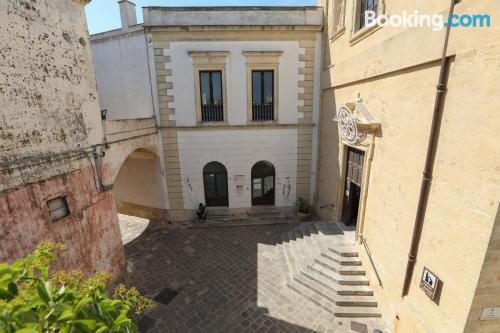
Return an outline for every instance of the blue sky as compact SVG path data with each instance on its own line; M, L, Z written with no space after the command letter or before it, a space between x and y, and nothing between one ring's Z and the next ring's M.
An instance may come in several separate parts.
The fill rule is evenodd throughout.
M154 6L254 6L291 6L316 5L316 0L264 0L176 0L131 0L136 4L136 8L138 17L138 23L142 23L142 12L141 7ZM116 0L92 0L86 7L87 20L90 34L93 34L119 28L120 24L119 6Z

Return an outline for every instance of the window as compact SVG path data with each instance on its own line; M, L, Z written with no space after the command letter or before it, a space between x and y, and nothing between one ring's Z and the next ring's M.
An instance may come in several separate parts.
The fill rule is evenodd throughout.
M201 116L203 122L220 122L224 121L222 86L222 71L199 71L200 78Z
M274 71L270 70L252 70L252 120L257 121L267 121L274 120Z
M359 29L363 29L365 26L365 20L366 12L371 11L378 13L378 0L360 0L359 25Z
M329 13L330 11L330 16L328 21L329 27L330 38L333 38L339 34L344 30L344 4L345 0L331 0L330 4Z
M47 201L49 212L53 222L57 221L69 215L69 209L65 195L64 197L60 197L53 199Z

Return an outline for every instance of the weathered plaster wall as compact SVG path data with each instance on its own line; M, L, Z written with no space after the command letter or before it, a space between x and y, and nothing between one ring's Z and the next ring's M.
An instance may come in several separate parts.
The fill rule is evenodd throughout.
M67 248L56 267L70 270L79 269L86 273L108 271L116 275L120 272L124 257L112 191L102 191L100 183L109 185L111 181L109 165L102 165L101 155L104 138L97 97L96 85L83 6L87 1L64 0L59 1L39 0L0 1L0 4L0 106L0 262L11 261L28 253L41 241L50 240L65 243ZM46 201L59 196L66 196L69 206L70 216L53 223L50 217Z
M95 79L84 12L81 4L76 1L22 0L18 1L1 1L0 6L0 28L3 32L0 38L0 95L2 110L0 117L0 138L1 162L6 163L5 168L11 167L13 162L36 156L81 149L101 142L103 136L95 85ZM25 177L10 181L5 179L20 176L14 171L4 171L0 175L4 188L14 187L26 181ZM60 170L49 168L37 171L34 180L57 174ZM33 170L31 166L27 173Z
M40 241L47 240L64 243L67 249L60 254L60 259L56 263L54 269L81 270L85 273L89 274L100 271L106 271L116 275L120 273L124 257L117 215L112 192L101 192L97 190L92 166L86 168L2 193L0 195L0 262L10 262L31 252ZM51 221L46 201L64 195L66 197L70 212L69 216L55 222Z
M113 37L101 38L97 35L92 36L91 44L93 60L96 72L97 87L99 96L100 108L107 110L107 120L147 118L154 115L151 86L150 82L146 41L143 29L139 27L135 32Z
M498 207L500 173L497 167L500 163L497 146L500 119L489 106L498 104L500 49L498 27L478 29L456 28L451 33L448 55L455 55L451 67L433 179L416 266L409 295L401 299L401 292L419 193L439 69L439 59L445 31L435 32L425 28L401 29L384 27L355 41L351 39L352 9L352 3L346 7L346 32L327 44L331 58L326 62L322 78L323 96L316 209L322 217L338 218L342 207L332 207L343 187L336 124L332 121L339 106L360 98L369 111L382 125L374 140L374 152L367 195L363 235L371 251L374 263L384 287L377 287L377 278L363 248L361 252L382 311L394 330L401 332L449 332L498 330L500 322L479 323L478 310L484 306L500 305L500 295L493 285L499 281L498 272L491 268L496 259L497 243L491 235ZM434 14L446 12L450 1L427 2L415 5L395 0L386 0L386 14L399 14L403 10ZM428 267L444 281L438 304L430 300L419 287L423 266ZM456 13L488 13L494 17L500 13L500 3L492 1L459 2L456 6ZM480 272L484 272L484 280L479 280Z

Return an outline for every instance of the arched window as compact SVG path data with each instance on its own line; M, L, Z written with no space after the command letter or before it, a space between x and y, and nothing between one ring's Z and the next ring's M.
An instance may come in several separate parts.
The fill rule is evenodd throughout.
M228 194L227 175L227 171L223 164L215 161L209 163L204 166L203 171L204 186L205 196L205 204L208 206L228 206Z
M255 163L251 170L252 186L252 205L275 205L275 169L272 163L265 161L260 161Z

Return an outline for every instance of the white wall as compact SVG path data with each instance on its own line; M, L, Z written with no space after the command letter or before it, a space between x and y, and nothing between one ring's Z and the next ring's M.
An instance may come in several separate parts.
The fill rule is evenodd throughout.
M207 131L178 131L178 142L181 174L183 187L184 209L196 209L201 201L205 203L203 181L203 166L212 161L218 161L226 166L228 177L229 208L242 208L251 206L251 168L257 161L264 160L271 162L275 168L275 206L292 206L295 202L296 169L297 161L297 129L270 129L268 130L229 130ZM244 175L243 192L239 195L236 190L235 176Z
M111 120L124 119L131 119L152 117L154 113L152 101L145 36L142 32L137 34L91 41L91 45L96 73L97 85L101 109L108 109L107 119Z
M175 95L175 102L171 103L175 110L175 118L177 126L196 126L195 92L194 74L192 58L188 56L188 51L229 51L230 55L226 70L226 83L227 89L225 93L227 100L228 122L232 125L243 125L247 123L247 70L246 59L242 51L283 51L279 67L279 88L278 92L279 114L278 113L279 123L292 124L297 123L299 55L300 51L298 41L261 41L199 42L188 41L190 42L174 42L170 44L167 54L171 56L171 62L169 66L173 71L173 91L169 95Z

